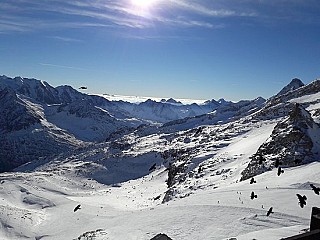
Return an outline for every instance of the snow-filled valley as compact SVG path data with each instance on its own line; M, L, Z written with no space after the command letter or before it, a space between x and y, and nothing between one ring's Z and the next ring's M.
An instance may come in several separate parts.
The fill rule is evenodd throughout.
M186 108L172 100L159 102L148 100L140 106L120 101L112 102L101 97L85 95L66 87L52 88L46 83L25 79L12 79L2 76L0 80L0 101L11 104L1 105L5 113L0 119L2 149L1 164L12 167L10 171L0 173L0 239L113 239L117 240L130 239L149 240L161 232L176 240L203 239L242 240L253 239L266 240L279 239L308 231L312 207L320 207L320 196L313 191L310 184L320 188L320 169L319 101L320 84L317 80L306 86L295 79L275 96L267 100L260 98L233 103L222 100L216 101L212 100L203 105L190 105ZM300 207L296 193L307 197L306 206ZM272 207L273 212L267 217L267 212Z

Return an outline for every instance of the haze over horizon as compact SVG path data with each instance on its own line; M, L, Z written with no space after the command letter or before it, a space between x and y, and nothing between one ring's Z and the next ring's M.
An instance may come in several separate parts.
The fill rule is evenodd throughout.
M54 86L67 84L74 87L87 86L89 92L123 95L183 98L194 99L215 99L224 98L228 100L252 99L261 96L267 99L296 77L307 83L319 78L320 54L319 35L320 16L319 18L320 3L315 0L300 0L284 1L274 0L247 1L223 0L212 1L202 0L195 1L191 0L133 0L107 1L71 0L67 2L59 0L38 1L32 0L5 0L0 3L0 75L28 77L44 80Z

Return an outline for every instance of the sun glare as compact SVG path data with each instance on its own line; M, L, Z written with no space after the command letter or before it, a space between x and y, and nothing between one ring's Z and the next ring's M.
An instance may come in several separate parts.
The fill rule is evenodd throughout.
M149 18L153 16L154 14L154 6L162 0L130 0L131 2L131 7L132 13L138 16L144 17L145 18Z
M152 6L157 0L131 0L132 4L137 7L142 8L148 8Z

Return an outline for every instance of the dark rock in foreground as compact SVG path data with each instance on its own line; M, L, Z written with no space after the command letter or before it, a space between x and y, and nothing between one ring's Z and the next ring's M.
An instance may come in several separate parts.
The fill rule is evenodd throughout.
M165 234L159 234L157 235L150 240L173 240Z

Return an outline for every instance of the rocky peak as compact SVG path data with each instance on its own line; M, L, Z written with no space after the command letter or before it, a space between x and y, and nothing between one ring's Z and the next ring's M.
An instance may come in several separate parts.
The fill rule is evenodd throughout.
M170 98L164 102L167 102L165 103L176 104L181 105L183 104L179 101L174 100L176 99Z
M74 101L80 101L83 99L87 98L87 95L84 94L78 91L70 86L66 85L62 86L60 86L56 87L60 101L60 102L65 103L70 103Z
M293 79L292 79L290 83L283 88L282 89L276 96L279 96L285 94L289 92L297 89L303 86L304 86L304 84L300 79L296 78L295 78Z
M252 159L245 170L242 173L242 180L244 180L272 169L272 168L276 167L276 161L280 161L281 166L288 167L303 164L307 162L314 161L317 159L319 144L319 138L320 129L319 125L314 122L309 112L304 109L300 104L295 103L291 105L291 109L288 114L288 116L278 123L275 127L270 137L261 145L257 151L251 158Z

